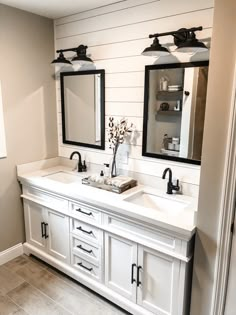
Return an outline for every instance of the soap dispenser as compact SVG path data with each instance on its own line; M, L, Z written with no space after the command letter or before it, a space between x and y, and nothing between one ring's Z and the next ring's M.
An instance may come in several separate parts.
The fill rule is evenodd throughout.
M104 174L103 170L101 170L100 175L98 181L99 184L103 184L104 182Z
M87 171L87 167L86 162L84 159L82 166L82 171L85 172Z
M104 169L105 177L109 178L110 176L110 164L108 163L104 163L105 168Z

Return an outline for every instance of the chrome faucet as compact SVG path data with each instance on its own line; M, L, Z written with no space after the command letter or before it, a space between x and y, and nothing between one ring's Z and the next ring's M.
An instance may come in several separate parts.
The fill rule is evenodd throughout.
M81 158L81 154L77 151L75 151L71 153L70 158L72 160L74 155L77 154L78 156L78 170L77 168L78 172L82 172L83 171L83 167Z
M179 180L178 179L176 185L173 184L172 179L172 170L170 168L166 168L163 173L162 178L163 179L165 179L165 177L168 171L169 173L169 177L167 185L167 194L173 194L173 190L178 191L180 190L179 184Z

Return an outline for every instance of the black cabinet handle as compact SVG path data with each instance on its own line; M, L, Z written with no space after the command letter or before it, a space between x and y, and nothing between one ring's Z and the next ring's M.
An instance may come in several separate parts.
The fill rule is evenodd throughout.
M84 211L79 208L75 210L81 213L86 215L91 216L93 215L92 212L90 212L88 213Z
M41 234L42 238L45 237L45 223L43 222L41 222Z
M45 231L45 236L44 234L45 238L46 239L49 237L47 233L47 229L48 223L44 223Z
M87 270L91 272L93 269L94 268L89 268L83 265L82 262L76 264Z
M137 281L134 279L134 267L136 267L138 266L134 263L133 262L131 269L131 284L133 284L135 282Z
M82 245L79 245L76 247L90 254L94 251L91 250L88 250L82 247Z
M81 226L79 227L75 228L87 234L93 234L93 231L88 231L84 230Z
M142 284L139 277L140 277L140 269L142 269L141 265L140 267L139 265L137 268L137 287L140 287L138 286Z

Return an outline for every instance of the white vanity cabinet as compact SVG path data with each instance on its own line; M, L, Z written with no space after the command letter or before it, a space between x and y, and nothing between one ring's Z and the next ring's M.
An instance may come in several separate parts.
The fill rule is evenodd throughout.
M61 261L68 263L70 262L70 253L69 230L69 217L66 215L57 211L51 209L34 201L30 200L32 198L27 199L25 195L24 204L25 227L26 233L26 241L30 244L58 259Z
M46 220L45 215L45 211L44 207L33 202L24 200L24 211L25 223L26 241L30 244L44 251L47 251L47 243L46 239L44 235L45 227L44 225Z
M25 252L36 256L64 272L84 285L102 295L134 315L188 315L188 309L191 257L193 250L193 238L183 237L169 229L161 228L141 220L115 212L110 211L109 208L101 208L93 203L89 204L76 199L54 193L28 185L23 185L23 191L26 237L24 248Z
M127 239L118 236L107 233L105 235L105 285L126 298L136 303L136 287L134 282L135 272L135 266L137 266L137 244Z
M186 302L182 293L181 297L181 291L184 286L184 277L181 278L180 269L181 261L177 259L146 247L139 245L138 248L137 273L136 286L137 284L137 303L141 306L155 314L165 315L168 314L184 314L184 303Z
M46 210L47 214L47 218L46 222L48 223L48 237L47 241L48 245L47 247L48 253L58 259L67 263L71 262L70 261L70 253L69 230L69 217L63 214L47 209Z
M182 289L186 286L186 272L180 272L187 268L187 264L176 258L136 243L129 240L109 233L105 233L105 284L114 291L120 294L131 301L158 315L164 315L168 314L175 315L185 314L186 297Z

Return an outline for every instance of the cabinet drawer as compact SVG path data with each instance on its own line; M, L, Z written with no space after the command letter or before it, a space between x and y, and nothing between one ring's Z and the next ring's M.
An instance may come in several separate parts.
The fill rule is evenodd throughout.
M81 272L99 281L101 281L101 268L97 266L78 256L74 254L72 254L72 266Z
M141 244L143 239L147 243L149 243L166 249L169 251L176 251L177 247L176 239L175 238L160 232L152 229L148 229L148 227L137 225L134 223L122 220L122 219L107 215L104 218L104 222L107 226L107 227L113 231L118 233L122 233L123 236L128 237L132 235L140 238L140 242Z
M89 222L95 222L100 223L101 221L101 212L98 210L92 207L85 205L81 203L73 203L71 202L69 207L70 209L71 214L82 220Z
M63 199L54 195L52 195L37 189L29 187L23 187L23 197L28 197L34 201L46 206L47 207L56 210L60 210L64 212L68 213L69 204L68 200Z
M80 221L76 219L72 219L72 225L71 230L73 234L78 235L80 239L82 239L90 241L98 245L100 245L102 240L102 231L99 229L91 225L84 222Z
M76 237L72 236L72 249L73 253L77 255L98 266L100 265L101 255L101 248L97 246L89 244L89 243L82 240Z

